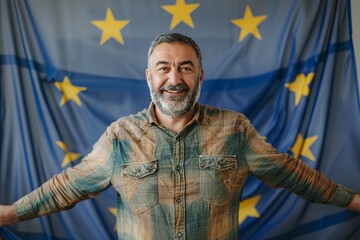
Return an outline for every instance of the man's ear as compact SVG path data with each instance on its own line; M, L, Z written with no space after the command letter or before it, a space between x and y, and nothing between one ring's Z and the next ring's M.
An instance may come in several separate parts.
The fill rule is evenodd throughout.
M199 76L200 80L201 85L203 82L204 76L204 72L202 68L200 72L200 78Z
M150 70L147 68L146 67L145 74L147 82L147 83L150 87L150 82L151 76L150 78L151 74L150 76Z

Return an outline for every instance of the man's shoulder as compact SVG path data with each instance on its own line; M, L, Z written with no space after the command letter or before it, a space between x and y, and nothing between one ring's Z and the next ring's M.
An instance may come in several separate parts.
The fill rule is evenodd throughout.
M235 110L223 109L215 106L200 104L200 110L201 112L199 122L208 128L215 132L224 133L229 132L227 133L234 132L243 132L247 128L250 123L247 117L243 114L239 112L233 111Z
M122 117L115 121L111 123L107 130L109 135L111 135L113 139L125 139L138 141L141 137L143 135L147 132L150 127L149 118L148 120L147 113L147 109L143 109L143 110L137 113Z
M202 113L205 119L209 118L214 119L219 119L219 120L224 117L229 118L239 118L245 120L247 120L247 117L243 114L239 112L237 112L233 110L225 109L210 105L202 104L200 106L200 110Z

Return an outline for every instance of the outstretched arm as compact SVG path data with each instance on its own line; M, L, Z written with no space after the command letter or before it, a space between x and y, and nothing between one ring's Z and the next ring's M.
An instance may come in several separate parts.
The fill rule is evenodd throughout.
M16 214L16 211L14 205L0 205L0 227L6 225L18 223L20 221Z
M353 211L357 211L360 212L360 194L355 194L354 198L353 199L350 203L346 208Z

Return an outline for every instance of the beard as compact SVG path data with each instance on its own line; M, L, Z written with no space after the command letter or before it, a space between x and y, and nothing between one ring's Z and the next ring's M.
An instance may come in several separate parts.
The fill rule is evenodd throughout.
M197 102L199 98L201 86L200 85L200 75L192 91L185 83L181 83L176 85L166 85L162 87L158 90L155 89L152 78L150 79L151 85L150 90L151 98L156 107L158 107L161 112L170 117L173 118L181 117L185 115L190 112ZM164 91L182 91L186 93L185 96L171 96L167 98L164 95Z

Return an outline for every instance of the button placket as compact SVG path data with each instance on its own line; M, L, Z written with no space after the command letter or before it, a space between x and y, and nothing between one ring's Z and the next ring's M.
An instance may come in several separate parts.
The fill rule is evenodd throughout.
M184 162L184 150L185 140L183 136L175 136L173 144L174 155L173 153L174 175L174 184L175 188L174 195L175 193L174 202L174 215L175 227L174 231L177 239L183 239L183 232L185 228L185 190L184 183L185 185L184 177L184 173L182 170Z

